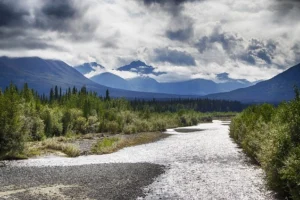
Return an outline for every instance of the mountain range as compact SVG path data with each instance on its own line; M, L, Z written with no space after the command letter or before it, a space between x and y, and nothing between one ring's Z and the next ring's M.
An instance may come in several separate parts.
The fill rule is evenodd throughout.
M199 94L212 93L212 91L218 91L230 88L232 83L235 85L239 83L243 85L250 83L242 79L230 79L226 73L218 75L224 82L220 83L216 83L212 81L203 79L197 79L188 81L167 83L160 83L153 79L148 77L142 76L131 79L124 79L111 73L103 73L88 79L74 68L61 61L57 60L42 59L37 57L14 58L4 57L0 57L0 88L4 89L12 82L21 88L25 82L32 88L40 93L49 94L50 88L56 85L60 87L64 90L74 86L79 88L85 85L88 90L96 92L104 97L106 89L108 88L112 97L139 98L150 99L155 98L159 99L176 98L199 98ZM242 88L227 92L222 92L203 96L203 98L231 100L235 100L247 103L260 103L265 102L276 103L294 98L294 85L300 87L300 63L268 80L262 81L254 85L244 88ZM109 87L95 82L101 82L115 84ZM91 66L90 70L100 66L95 64L85 64ZM156 93L158 92L176 93L174 94ZM188 92L192 88L196 93ZM153 93L145 92L146 89ZM120 86L123 89L115 89ZM128 89L137 90L137 91L131 91ZM137 92L139 90L144 92Z
M37 57L10 58L8 57L0 57L0 88L5 89L11 82L15 84L19 87L23 87L24 83L28 83L29 87L35 90L39 93L48 95L51 88L55 86L61 87L64 91L69 87L74 87L81 88L82 86L86 86L88 90L97 92L100 95L104 96L107 89L109 89L111 97L141 98L149 99L156 98L175 98L179 97L178 95L160 94L130 91L112 88L98 84L90 80L84 76L74 68L61 61L57 60L42 59Z
M254 84L244 79L233 79L229 78L229 74L227 73L218 74L217 77L222 82L218 83L213 81L204 79L195 79L186 81L161 83L150 77L148 75L153 75L157 76L166 73L164 72L156 72L155 68L144 63L144 62L137 60L139 61L134 61L127 65L120 67L116 69L118 71L135 72L139 75L137 77L129 79L124 79L112 73L108 72L102 73L89 78L99 84L114 88L116 88L134 91L148 92L161 93L171 94L186 95L205 95L214 93L225 92L240 88L245 88ZM87 65L86 63L75 67L75 69L81 69ZM93 71L91 70L82 74L85 75Z

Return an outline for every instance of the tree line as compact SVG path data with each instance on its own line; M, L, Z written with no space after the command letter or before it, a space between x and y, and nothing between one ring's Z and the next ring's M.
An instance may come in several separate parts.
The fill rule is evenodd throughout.
M107 89L105 97L100 97L97 93L90 91L84 86L80 88L73 87L64 91L58 86L51 88L48 95L38 93L28 87L26 83L21 89L17 88L14 84L10 84L3 92L0 89L0 159L5 159L22 153L24 149L24 145L29 141L39 141L49 137L62 136L66 136L74 134L99 133L116 133L131 134L139 132L145 132L162 131L169 127L194 125L202 121L209 120L218 113L203 113L198 111L237 111L240 104L237 102L215 101L207 100L196 100L144 101L140 100L130 101L123 98L111 98ZM210 105L201 110L201 105Z

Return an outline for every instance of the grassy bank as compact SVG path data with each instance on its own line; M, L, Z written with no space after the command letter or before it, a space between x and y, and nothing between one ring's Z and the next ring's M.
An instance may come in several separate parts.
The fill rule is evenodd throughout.
M52 154L59 156L76 157L80 155L97 154L105 154L114 152L126 147L149 143L159 140L159 139L167 137L167 135L160 132L149 132L145 133L140 133L129 135L120 134L110 135L97 134L79 135L74 136L70 138L62 137L57 137L46 139L43 141L29 142L25 144L25 148L23 152L19 157L14 157L21 159ZM81 149L79 143L83 141L90 146L88 150L84 149Z
M277 108L267 104L249 107L232 120L230 128L230 135L244 150L251 157L265 170L268 184L271 188L278 192L283 197L296 200L300 200L300 98L298 90L296 90L296 98L290 102L281 103Z
M125 136L127 135L121 135L105 138L103 138L99 140L94 144L92 148L92 152L96 154L105 154L114 152L126 147L128 147L143 144L150 143L166 137L166 135L164 135L160 132L149 132L147 133L141 133L133 135Z

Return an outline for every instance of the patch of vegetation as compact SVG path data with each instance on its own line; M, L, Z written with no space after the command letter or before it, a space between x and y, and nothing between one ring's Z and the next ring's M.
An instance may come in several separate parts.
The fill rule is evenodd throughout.
M265 171L266 173L268 183L271 188L277 191L284 197L296 200L300 199L300 98L298 89L296 87L295 92L296 96L295 99L289 102L283 102L276 108L271 105L267 104L252 106L248 108L234 118L231 123L230 128L230 136L243 148L245 152L259 163Z
M105 138L98 141L92 148L92 152L98 154L104 154L111 153L115 151L116 151L117 147L117 143L120 139L116 137L113 137L109 138Z
M142 133L131 135L126 136L122 135L101 139L92 147L92 152L96 154L105 154L114 152L126 147L128 147L153 142L163 137L163 134L160 132L149 132L147 133Z
M67 156L72 157L76 157L80 155L80 151L79 148L72 144L60 142L57 141L59 140L49 139L47 140L46 140L41 144L43 144L43 148L48 149L49 149L62 152L66 154Z

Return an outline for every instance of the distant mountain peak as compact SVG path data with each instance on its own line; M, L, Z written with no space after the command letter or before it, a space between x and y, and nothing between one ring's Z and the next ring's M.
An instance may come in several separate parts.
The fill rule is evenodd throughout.
M90 62L88 63L83 63L82 65L78 65L74 67L74 68L82 74L85 75L91 72L93 72L97 70L98 69L105 69L105 67L100 64L99 64L96 62Z
M102 69L105 69L105 67L100 64L96 62L91 62L89 63L85 63L82 65L90 65L92 67L98 67Z
M139 60L135 61L133 61L129 64L134 65L148 66L146 64L146 63L143 62ZM150 67L151 67L151 66L150 65Z
M225 73L221 73L216 75L219 80L228 80L229 78L229 73L223 72Z
M152 74L157 76L159 75L166 74L166 72L155 72L155 68L152 66L148 65L145 63L139 60L135 61L133 61L129 64L118 68L117 70L120 71L124 71L135 72L139 74L140 75L147 75Z

